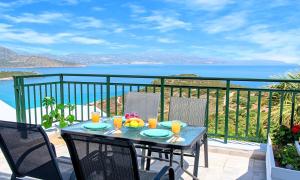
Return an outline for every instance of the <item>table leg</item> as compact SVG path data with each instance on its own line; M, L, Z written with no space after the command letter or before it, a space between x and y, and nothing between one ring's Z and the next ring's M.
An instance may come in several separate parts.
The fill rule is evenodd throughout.
M151 159L149 158L147 158L146 166L146 170L149 171L150 169ZM147 156L150 157L151 157L152 152L151 151L150 146L149 149L147 151Z
M141 157L141 169L144 170L145 168L145 158L143 157ZM145 148L143 147L145 147L143 144L142 151L142 156L145 156L146 151L145 153Z
M170 167L172 167L173 161L173 149L171 147L170 152Z
M181 168L183 168L184 158L183 160L184 156L184 152L181 148L180 164Z
M200 152L200 144L198 141L196 144L196 153L194 163L194 168L193 175L197 177L198 175L199 160Z
M205 157L204 156L205 160L205 167L208 168L208 146L207 133L205 133L203 138L204 142L204 155Z

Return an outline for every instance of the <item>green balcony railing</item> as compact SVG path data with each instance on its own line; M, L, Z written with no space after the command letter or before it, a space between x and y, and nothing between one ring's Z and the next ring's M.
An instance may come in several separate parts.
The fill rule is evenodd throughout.
M251 141L264 142L269 134L272 127L277 124L284 124L292 127L295 122L299 122L299 115L300 109L298 104L300 91L299 89L290 89L286 90L276 89L266 85L273 83L292 83L299 84L300 80L276 79L225 78L185 76L158 76L124 75L88 74L46 74L44 75L18 76L14 77L15 99L16 103L17 121L22 122L40 124L42 116L48 113L51 109L42 107L42 99L45 97L55 97L56 103L69 104L75 104L74 114L77 121L89 120L91 111L101 110L101 115L113 116L117 114L121 115L124 110L125 93L132 91L159 93L161 97L160 120L162 121L167 119L169 100L171 96L187 97L192 98L207 98L206 124L208 128L208 133L212 137L224 138L225 144L228 139L235 139ZM71 114L70 110L66 109L63 114ZM255 83L254 87L248 84ZM238 85L243 83L247 85Z

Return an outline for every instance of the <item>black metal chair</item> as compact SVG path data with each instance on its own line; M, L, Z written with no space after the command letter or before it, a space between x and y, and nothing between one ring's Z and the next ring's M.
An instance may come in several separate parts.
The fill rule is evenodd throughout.
M74 134L66 132L63 132L62 135L66 143L69 150L74 167L75 172L77 179L86 180L122 180L124 179L129 180L166 179L174 179L174 170L168 166L163 167L160 172L138 170L137 154L134 147L132 143L128 141L119 139L109 139L103 138L97 135L93 136L81 134Z
M73 179L75 177L71 161L67 158L57 158L54 146L50 143L48 138L41 126L14 122L0 121L0 146L3 153L12 171L11 179L18 179L26 176L40 179L51 180Z

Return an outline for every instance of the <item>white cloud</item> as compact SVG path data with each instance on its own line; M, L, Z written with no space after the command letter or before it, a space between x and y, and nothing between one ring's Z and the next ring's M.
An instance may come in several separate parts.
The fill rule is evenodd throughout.
M70 40L71 41L76 43L88 45L103 44L107 44L108 42L102 39L98 39L85 37L71 37Z
M138 5L132 4L128 4L128 6L131 10L133 14L142 14L146 12L146 9L143 7Z
M261 25L257 25L249 28L245 31L237 36L233 37L231 37L231 39L235 38L260 45L264 48L283 48L288 46L299 47L300 49L300 28L295 29L283 30L282 31L278 30L273 30L274 28L266 26Z
M7 31L7 29L11 27L11 25L2 23L0 23L0 32L3 31L1 32L6 31Z
M190 9L194 10L198 10L215 11L220 10L222 9L229 4L231 4L233 0L165 0L168 2L176 3L184 5Z
M91 8L93 9L91 10L96 11L103 11L105 9L103 7L95 6Z
M47 34L37 32L32 30L25 30L19 31L11 30L13 31L0 32L0 36L5 40L14 41L19 41L24 43L35 44L51 44L55 43L55 39L54 37Z
M173 39L167 38L158 38L157 41L161 43L170 44L178 42L177 41Z
M63 2L70 5L75 5L79 3L79 1L77 0L64 0Z
M19 6L31 4L37 3L43 0L16 0L14 1L10 0L12 1L0 2L0 8L7 8Z
M212 34L217 33L229 31L232 31L240 28L246 25L247 20L246 19L246 13L244 12L237 12L239 13L234 13L221 17L217 19L208 21L204 23L203 29L207 32Z
M12 42L17 43L15 42L20 42L28 44L39 44L46 45L64 43L73 43L89 45L100 44L108 44L110 43L102 39L90 37L85 37L79 34L64 32L53 34L42 33L35 31L31 29L16 29L11 26L12 25L2 24L0 22L0 36L2 39L2 41Z
M73 22L72 25L77 28L81 29L90 28L100 28L102 25L102 21L93 17L79 17L77 21L78 22Z
M4 15L3 17L6 19L11 21L15 23L37 23L44 24L51 23L51 22L64 19L66 15L61 13L49 12L44 12L40 14L23 13L22 15L18 16Z
M114 29L115 34L116 33L120 33L124 32L125 29L123 28L118 28Z
M140 46L133 44L129 44L121 43L123 44L117 43L109 43L109 44L108 48L111 49L126 49L133 48L137 48Z
M154 11L150 16L142 17L140 20L143 22L154 23L149 26L153 28L153 29L157 29L163 32L169 31L177 29L182 29L189 30L190 28L190 23L188 23L182 20L178 19L178 17L170 15L168 15L159 11Z
M300 64L300 28L295 29L283 30L274 30L274 28L263 25L256 25L249 28L242 33L229 38L232 40L237 40L257 45L258 47L252 49L250 53L248 53L248 58L263 59L275 60L280 61Z
M8 3L0 2L0 7L9 7L11 5Z

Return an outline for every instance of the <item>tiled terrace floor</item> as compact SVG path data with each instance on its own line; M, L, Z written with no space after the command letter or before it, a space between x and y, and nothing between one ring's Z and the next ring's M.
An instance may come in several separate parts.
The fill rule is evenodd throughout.
M232 180L236 179L241 180L262 180L266 179L265 170L265 165L264 156L260 153L253 155L252 151L241 150L225 148L223 147L209 146L209 168L203 168L204 163L203 152L203 148L200 155L201 159L199 169L199 176L198 176L200 180ZM67 149L62 139L58 139L55 135L50 135L50 141L55 144L58 156L69 156ZM10 174L11 172L7 163L1 152L0 154L0 179L10 179L9 176L5 176L2 174ZM185 158L189 163L189 171L192 172L193 168L193 162L192 158ZM183 174L182 179L191 179L187 174Z

